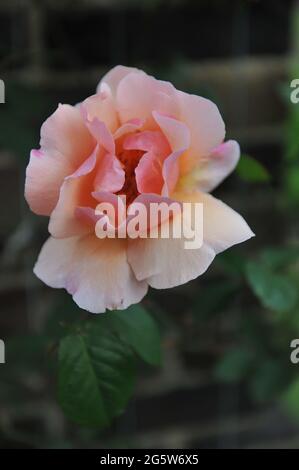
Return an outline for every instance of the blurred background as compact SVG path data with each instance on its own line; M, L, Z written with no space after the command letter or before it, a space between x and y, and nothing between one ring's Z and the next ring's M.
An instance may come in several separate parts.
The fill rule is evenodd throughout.
M5 81L6 103L0 105L0 306L0 337L6 345L6 364L0 364L0 448L72 448L139 447L160 448L299 447L299 366L290 361L290 342L299 336L299 250L298 227L299 187L299 105L290 104L290 81L299 77L299 3L284 0L25 0L0 0L0 78ZM93 93L101 76L117 63L139 67L159 78L171 81L177 88L213 99L219 107L227 126L227 137L240 141L243 155L237 170L213 193L242 214L256 234L256 238L219 256L203 277L176 289L150 292L144 303L159 322L162 332L163 366L155 369L140 363L135 391L125 413L107 430L82 428L66 419L56 401L57 359L57 342L65 325L82 315L63 292L49 289L33 277L32 268L42 244L47 237L47 221L30 213L23 197L25 171L31 148L38 147L40 124L55 110L59 102L75 104Z

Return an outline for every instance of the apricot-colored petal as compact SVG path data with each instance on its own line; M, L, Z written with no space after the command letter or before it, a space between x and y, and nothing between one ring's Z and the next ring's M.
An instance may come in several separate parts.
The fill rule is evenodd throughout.
M95 150L87 161L72 175L66 178L61 188L58 202L50 217L49 226L49 231L51 235L57 238L63 238L76 236L91 232L92 230L89 224L83 223L82 217L77 217L76 208L81 206L88 207L95 205L95 201L93 201L91 196L92 184L94 177L93 170L95 169L97 158L97 153Z
M190 130L191 138L191 143L188 152L184 155L182 168L184 172L188 171L194 166L194 161L198 162L199 158L210 154L211 150L219 145L223 142L225 135L225 127L222 118L216 105L209 100L198 96L192 95L179 91L178 94L180 105L180 120L185 123Z
M174 190L179 179L179 160L183 152L182 150L174 152L166 158L163 164L162 174L164 183L162 189L162 195L166 196L170 196Z
M152 115L167 139L172 150L172 153L164 160L163 167L163 172L164 186L162 190L162 194L168 196L172 194L178 180L180 171L179 166L179 161L181 157L190 146L190 132L187 126L178 120L161 114L156 111L154 111Z
M186 124L172 117L164 115L160 113L155 110L152 114L154 118L167 140L169 144L172 151L184 151L188 149L190 145L190 131Z
M132 72L125 76L119 83L116 96L117 108L122 123L134 118L145 119L147 129L154 129L158 126L152 116L152 111L157 111L169 115L176 115L178 112L177 93L175 89L170 83L156 80L143 72Z
M204 273L213 260L216 254L238 243L243 242L252 237L253 233L246 222L239 214L211 195L199 192L192 193L175 193L176 198L182 202L203 203L203 226L196 227L192 221L194 230L203 230L203 245L199 248L186 249L185 244L186 238L177 238L171 237L166 239L158 238L141 238L129 241L128 250L128 259L138 280L147 280L150 286L157 288L167 288L182 284ZM180 222L178 217L171 219L171 224L176 224Z
M107 153L103 153L99 159L97 170L97 174L94 183L94 191L107 191L116 192L120 190L123 186L125 181L125 173L120 162L115 155Z
M42 249L34 269L36 276L52 288L65 288L72 296L79 307L93 313L101 313L108 309L125 309L132 304L140 302L147 292L147 283L137 281L127 261L126 248L126 240L108 239L99 240L92 234L81 238L75 237L67 239L59 239L49 238Z
M89 207L80 207L80 206L75 208L75 216L84 223L89 225L91 229L88 233L93 232L94 230L95 225L99 219L100 217L96 215L95 210L95 208Z
M106 75L102 78L97 87L97 92L108 92L114 96L116 95L116 91L119 84L122 79L129 74L133 72L136 73L144 73L136 68L129 67L118 65L110 70Z
M121 125L116 131L113 136L115 140L119 139L127 134L135 132L137 130L141 129L144 125L144 120L143 120L136 118L137 119L132 119L129 121Z
M60 188L65 177L71 174L87 159L94 149L95 141L85 126L79 111L77 108L67 105L59 105L58 109L46 120L41 129L40 150L33 150L30 156L30 160L26 170L25 197L32 211L40 215L50 215L58 201Z
M112 133L115 132L118 127L119 123L117 113L115 109L114 101L108 93L103 92L94 95L88 98L82 102L79 106L82 115L85 120L91 122L96 119L97 120L103 122Z
M164 181L162 173L163 165L163 161L171 151L168 141L160 131L144 131L135 134L131 134L126 137L123 142L123 148L126 150L140 150L146 152L140 160L135 170L137 188L140 193L154 193L161 194Z
M134 272L137 279L147 281L149 285L157 289L168 288L183 284L195 278L204 273L215 257L215 251L209 246L204 243L200 249L185 249L185 238L139 238L135 240L129 240L128 249L128 260ZM178 224L178 216L164 223L170 223L170 230L172 230L174 224Z
M110 227L114 230L114 229L118 230L126 221L126 205L123 196L118 195L110 192L100 191L96 191L92 193L93 197L97 200L98 203L108 203L114 211L114 218L111 218L109 213L107 219Z
M218 199L209 194L198 191L191 192L178 192L173 195L176 199L184 202L199 203L203 203L203 221L204 241L212 247L217 254L227 249L236 244L242 243L254 236L254 234L244 219L240 214Z
M144 213L144 219L142 219L141 225L145 227L145 231L142 230L142 227L139 227L139 234L150 233L151 230L156 229L176 214L181 211L181 203L172 199L156 194L149 194L143 193L138 196L128 208L128 212L127 223L138 214L138 219L142 218ZM128 236L130 237L130 228L128 224L127 229ZM141 205L144 210L141 214L140 207Z
M137 188L139 193L152 193L161 194L164 182L162 174L163 163L163 159L156 154L152 152L148 152L143 155L138 164L135 170Z
M212 150L211 154L199 164L198 168L195 169L198 189L206 192L210 192L217 186L235 169L240 157L240 149L239 144L235 141L229 140Z
M172 151L167 140L161 132L157 131L144 131L138 133L132 134L126 137L123 142L123 148L127 150L142 150L146 152L150 152L156 154L156 155L165 157L167 155Z

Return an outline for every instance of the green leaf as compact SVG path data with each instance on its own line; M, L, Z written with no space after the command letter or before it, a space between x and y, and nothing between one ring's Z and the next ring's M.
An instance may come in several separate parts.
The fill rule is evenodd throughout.
M264 307L272 309L275 311L282 312L292 309L295 305L298 297L297 288L289 278L275 273L266 267L255 262L248 262L246 269L246 278L252 290L259 299Z
M284 157L287 164L296 164L297 161L298 163L299 149L298 135L299 129L299 116L298 107L291 103L289 110L289 114L286 131L286 140Z
M131 349L112 332L105 327L105 322L91 325L87 332L80 332L66 337L60 342L59 359L58 399L63 410L70 419L81 425L103 427L109 425L114 417L120 414L124 409L132 392L135 376L135 360Z
M286 172L285 181L287 193L292 202L298 203L299 201L299 171L298 164L299 156L299 152L298 150L297 157L297 161L295 165L289 167Z
M246 377L253 362L255 358L254 352L248 349L242 348L236 348L226 353L225 355L217 365L215 370L215 374L218 379L228 382L239 381Z
M159 330L156 323L148 312L140 305L134 305L123 311L116 311L109 313L107 317L114 329L119 335L122 340L128 343L139 356L146 362L156 366L161 364L161 339Z
M246 265L246 258L242 255L236 250L234 250L231 252L227 251L217 256L217 260L216 261L225 271L227 273L234 276L239 278L244 272Z
M284 268L295 263L299 260L299 246L288 246L290 247L278 248L269 248L264 250L261 255L261 261L267 265L271 269L279 269Z
M282 397L282 401L288 411L294 416L298 419L299 419L299 380L295 380L289 387Z
M259 162L250 156L246 155L242 155L238 164L236 170L239 176L245 181L253 183L260 182L268 182L271 178L269 173L265 167Z

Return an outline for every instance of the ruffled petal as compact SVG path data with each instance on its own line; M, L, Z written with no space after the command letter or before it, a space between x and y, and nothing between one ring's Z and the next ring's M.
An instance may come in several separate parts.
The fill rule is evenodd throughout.
M111 132L115 132L118 127L119 123L117 113L115 109L114 101L108 93L102 92L89 97L78 106L84 119L91 122L95 119L104 123Z
M105 191L116 192L120 190L123 186L125 182L125 173L120 162L115 155L101 152L97 169L97 173L94 182L94 191Z
M140 119L133 119L121 125L116 131L113 136L115 140L119 139L123 137L127 134L132 133L140 129L144 126L144 121Z
M25 195L27 201L32 211L40 215L50 215L58 201L60 188L65 177L71 174L87 159L94 149L95 141L85 126L78 109L68 105L59 105L58 109L46 120L41 129L41 150L32 150L26 172Z
M235 169L240 157L240 149L239 145L236 141L230 140L221 144L212 151L209 157L200 162L194 173L198 189L206 192L210 192L216 187Z
M225 135L225 126L221 116L217 107L213 102L202 97L197 96L178 91L180 106L180 120L185 123L190 130L191 136L191 142L190 147L182 159L181 168L184 173L190 171L199 160L202 157L209 155L213 149L223 142Z
M203 204L203 226L204 242L211 246L216 253L219 253L237 244L244 242L254 236L254 234L243 217L240 214L218 199L209 194L198 191L188 193L188 192L175 193L174 197L182 202L201 203Z
M203 274L212 262L215 256L215 252L210 246L203 244L200 249L186 249L185 246L186 239L184 237L180 238L168 237L170 238L139 238L135 240L129 240L128 249L128 260L138 280L146 280L150 286L159 289L174 287L185 283ZM171 234L175 225L181 223L179 216L168 220L170 232Z
M178 120L161 114L156 111L154 111L152 115L167 139L172 150L170 154L164 161L162 174L164 182L164 185L162 189L162 194L169 197L174 190L179 178L180 171L179 160L190 146L190 132L186 125Z
M91 195L91 190L95 174L95 170L97 158L97 152L96 149L85 163L72 175L66 178L61 188L58 202L50 217L49 226L49 231L51 235L57 238L63 238L77 236L92 232L93 230L90 224L85 223L85 218L79 217L76 209L80 207L94 208L95 202ZM78 212L82 214L82 210Z
M132 72L137 73L144 73L136 68L135 68L118 65L110 70L106 75L102 78L97 87L97 92L107 92L114 96L116 95L116 91L119 84L122 79Z
M149 194L143 193L138 196L128 208L128 216L126 221L127 225L127 232L129 237L133 238L130 228L130 223L134 217L138 216L138 234L142 236L151 232L149 231L159 232L161 225L165 223L170 218L181 212L182 208L180 202L171 199L157 194Z
M146 152L140 160L135 170L137 188L139 193L152 193L161 194L164 182L163 175L163 162L171 150L168 142L164 135L159 131L144 131L139 133L130 135L124 139L123 148L127 150L141 150Z
M178 113L177 93L175 89L170 83L156 80L143 72L132 72L125 76L119 83L116 96L117 109L122 123L124 123L131 119L137 118L145 120L147 129L153 129L158 128L151 112L155 110L161 113L173 116Z
M137 281L127 261L125 240L111 239L98 240L94 235L90 235L80 238L59 239L49 238L42 249L34 269L36 276L52 288L65 288L73 297L79 307L93 313L101 313L108 309L125 309L131 305L140 302L147 292L147 283Z
M204 273L214 259L215 255L234 245L245 241L254 235L245 220L239 214L211 195L199 192L192 193L176 193L173 197L182 202L199 203L203 205L203 219L198 220L199 226L192 215L189 221L190 227L196 236L202 243L199 248L186 248L186 242L191 241L184 236L177 238L171 236L167 238L141 238L129 241L128 250L128 260L138 280L146 280L153 288L170 288L187 282ZM173 217L170 221L170 234L183 221L178 217ZM194 215L194 209L189 213Z

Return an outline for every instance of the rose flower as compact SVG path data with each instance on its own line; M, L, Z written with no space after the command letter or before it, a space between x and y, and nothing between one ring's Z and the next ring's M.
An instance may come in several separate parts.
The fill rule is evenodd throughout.
M94 313L103 312L107 309L124 309L142 299L150 286L157 289L177 286L197 277L206 271L216 254L253 236L252 231L240 215L223 203L209 194L236 166L240 152L238 142L225 140L225 127L217 107L209 100L176 90L172 84L158 80L137 69L118 66L111 70L100 82L96 94L76 106L62 105L42 124L40 150L32 150L26 174L25 195L31 210L37 214L50 217L49 226L50 237L42 249L34 269L35 274L48 285L55 288L65 288L80 307ZM126 196L125 211L138 201L148 206L153 201L177 201L203 204L203 242L200 248L185 250L183 238L154 238L132 237L98 238L95 227L100 217L95 214L98 204L104 202L117 203Z

